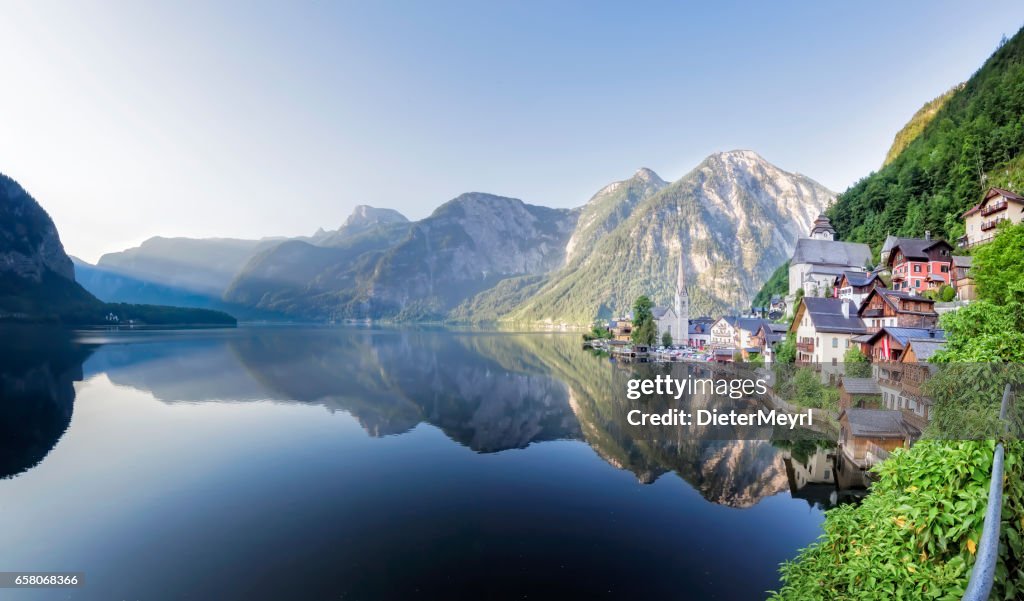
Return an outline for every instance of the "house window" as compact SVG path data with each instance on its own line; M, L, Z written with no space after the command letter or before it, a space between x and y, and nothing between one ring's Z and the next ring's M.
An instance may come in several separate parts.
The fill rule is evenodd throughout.
M920 288L921 286L921 281L919 280L915 280L914 283L914 287L916 288Z
M833 337L832 340L832 348L838 348L838 339L837 337Z
M914 273L920 273L921 269L921 267L919 264L915 264L914 263L913 268Z
M949 273L949 266L947 265L942 265L941 268L941 273L945 274L948 273Z
M846 339L845 342L845 348L847 348L847 350L850 346L850 339Z

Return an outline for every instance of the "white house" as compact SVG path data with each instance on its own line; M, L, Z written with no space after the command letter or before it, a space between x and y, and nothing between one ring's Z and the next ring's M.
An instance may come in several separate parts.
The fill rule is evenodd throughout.
M797 308L789 331L795 333L798 363L811 363L823 366L823 376L840 374L845 353L857 344L851 339L867 332L865 325L857 315L857 307L849 300L830 298L804 297Z
M822 296L831 295L835 278L845 271L865 272L865 266L871 258L870 248L866 244L835 241L835 232L826 216L820 215L815 222L808 238L799 238L790 261L789 274L789 295L794 297L798 289L803 288L805 296Z

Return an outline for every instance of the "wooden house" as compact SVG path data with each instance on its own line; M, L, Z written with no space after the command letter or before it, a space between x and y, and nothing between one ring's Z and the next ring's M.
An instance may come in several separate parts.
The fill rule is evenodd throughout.
M852 408L881 408L881 392L878 382L872 377L862 378L842 377L839 389L840 393L839 406L841 410Z
M840 447L844 455L859 468L866 469L887 457L890 452L898 448L908 448L920 435L920 430L906 421L900 411L876 409L851 408L841 411L839 416L840 430Z
M883 288L873 288L861 304L858 315L863 321L868 333L878 332L882 327L922 328L934 328L938 322L938 314L934 308L935 301L902 291L890 290Z

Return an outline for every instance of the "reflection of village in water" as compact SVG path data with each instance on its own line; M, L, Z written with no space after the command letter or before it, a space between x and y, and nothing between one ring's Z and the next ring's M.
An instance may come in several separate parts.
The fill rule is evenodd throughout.
M17 351L21 361L3 361L1 422L23 433L3 436L4 477L11 477L41 462L70 424L74 400L73 381L104 375L114 384L142 390L167 403L275 401L318 405L353 415L371 437L401 434L424 422L439 428L452 440L479 453L499 452L551 440L583 440L610 465L632 472L641 483L653 483L664 474L675 473L713 503L736 507L752 506L765 497L787 492L826 507L854 496L845 492L865 485L842 478L842 470L820 467L837 456L825 448L805 453L806 440L789 449L781 441L707 438L699 431L632 427L625 417L634 404L623 396L625 371L579 350L576 336L412 330L267 328L220 332L95 333L82 340L47 344L44 355ZM680 399L694 407L724 402L718 397ZM55 349L65 349L58 353L70 361L55 361ZM823 494L823 486L831 486L836 494Z

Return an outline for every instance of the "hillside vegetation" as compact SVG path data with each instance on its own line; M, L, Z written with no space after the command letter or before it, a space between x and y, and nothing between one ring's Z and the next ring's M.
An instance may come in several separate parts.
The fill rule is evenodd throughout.
M877 250L887 234L921 237L927 231L953 241L964 234L960 214L979 201L982 193L993 181L1020 182L1021 157L1024 153L1024 33L1018 32L1013 38L1003 42L982 67L958 90L951 95L935 116L891 163L859 181L840 196L828 214L841 239L868 243Z
M921 134L924 129L934 118L954 93L962 89L965 84L961 83L928 102L913 115L910 120L896 135L883 163L883 167L890 163L915 139Z

